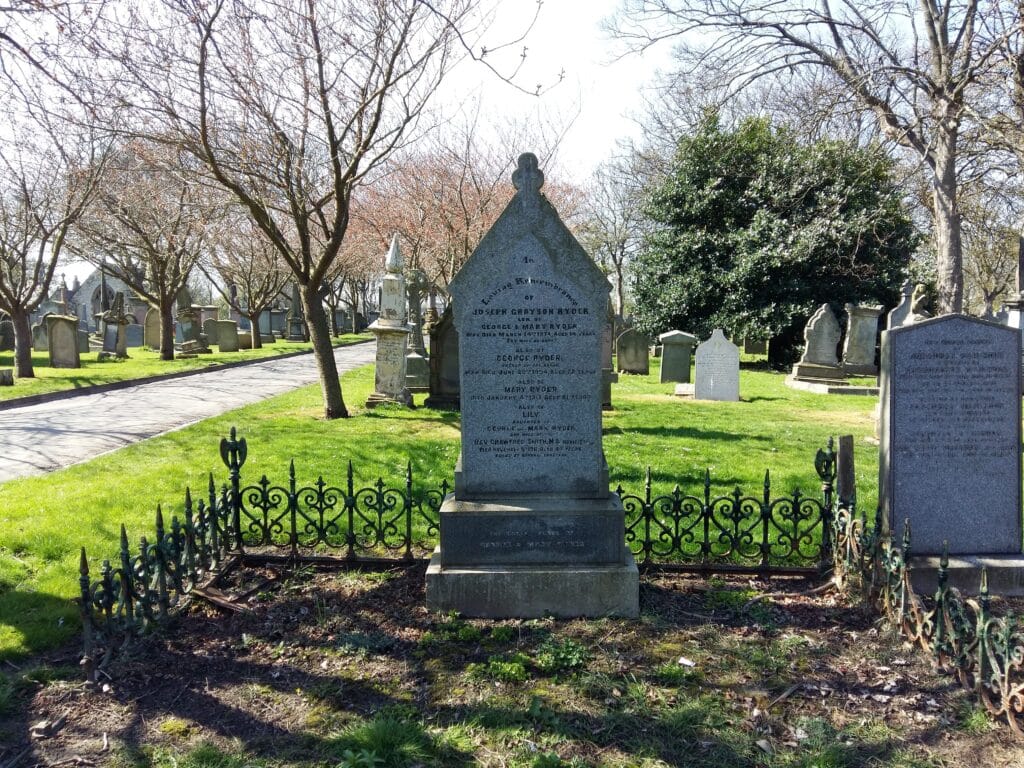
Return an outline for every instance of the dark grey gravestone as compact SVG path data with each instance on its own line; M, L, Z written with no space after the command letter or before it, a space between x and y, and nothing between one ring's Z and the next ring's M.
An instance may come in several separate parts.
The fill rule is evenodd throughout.
M79 329L77 333L78 343L78 348L80 353L88 353L90 350L90 343L88 331Z
M430 372L429 395L424 402L426 407L444 410L458 410L460 406L459 351L459 336L453 322L450 304L433 325L429 328L430 345L429 368Z
M638 615L638 585L635 561L624 545L624 513L617 495L610 493L601 440L601 329L605 319L610 285L539 190L543 180L533 155L522 155L513 180L518 192L450 285L451 305L459 339L463 449L455 477L455 492L446 499L440 511L440 545L427 571L427 605L433 610L455 610L465 615L495 617Z
M119 324L112 322L104 322L102 330L102 353L113 355L117 354L119 331Z
M128 324L125 328L125 344L127 348L134 348L143 346L144 340L144 328L142 324Z
M677 330L659 335L659 341L662 347L662 358L660 376L660 383L674 382L683 383L690 383L691 358L693 351L699 341L696 336Z
M839 436L836 460L836 494L841 505L849 508L854 502L856 498L856 484L854 446L853 436L849 435Z
M0 351L13 351L15 348L15 342L14 327L12 322L8 320L0 321Z
M916 555L940 554L946 539L952 554L1019 554L1022 550L1021 507L1021 394L1020 371L1021 337L1018 330L961 315L948 315L899 327L883 334L882 346L879 497L884 519L895 532L909 519L911 527L911 552Z
M631 328L620 334L616 341L617 365L617 370L622 373L638 374L647 375L649 371L649 355L650 341L646 336Z

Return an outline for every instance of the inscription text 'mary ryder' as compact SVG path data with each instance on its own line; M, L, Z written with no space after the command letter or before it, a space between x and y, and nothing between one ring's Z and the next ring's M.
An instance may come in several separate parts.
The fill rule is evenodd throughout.
M618 498L610 492L601 441L601 338L610 287L605 277L568 230L540 190L543 180L534 155L522 155L512 179L518 192L450 285L453 319L459 334L462 449L455 475L455 490L441 509L441 543L427 576L428 606L481 616L636 614L636 566L624 545L623 512Z

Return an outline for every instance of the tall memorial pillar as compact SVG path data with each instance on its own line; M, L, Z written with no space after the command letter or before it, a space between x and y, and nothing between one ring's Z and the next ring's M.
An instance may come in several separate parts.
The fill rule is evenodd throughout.
M410 332L407 322L405 281L402 274L403 261L396 233L393 238L385 263L386 274L382 282L380 305L380 316L367 328L376 336L375 389L366 402L368 409L383 403L395 403L412 406L412 398L406 384L406 357L408 340Z
M426 588L428 608L479 617L602 616L638 615L638 570L624 539L624 514L621 501L609 488L601 434L602 377L601 340L610 287L607 280L565 226L540 190L544 179L532 154L522 155L513 178L517 193L450 285L454 321L459 334L462 421L461 454L455 473L455 488L440 509L440 543L428 567Z

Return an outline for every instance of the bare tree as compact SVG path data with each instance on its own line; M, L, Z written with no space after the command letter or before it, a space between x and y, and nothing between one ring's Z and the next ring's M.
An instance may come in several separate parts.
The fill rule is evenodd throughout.
M626 274L630 260L640 245L644 218L641 211L642 179L630 160L608 161L598 166L585 192L580 233L581 242L598 264L614 277L615 313L623 316L625 305Z
M808 67L828 70L858 104L873 115L887 138L913 152L928 169L931 183L931 205L940 306L943 312L961 312L963 297L961 214L957 202L960 141L971 88L983 80L1006 36L981 35L980 31L999 6L998 0L918 0L821 0L813 4L796 0L628 0L613 25L616 33L640 48L666 38L676 39L682 65L688 73L705 66L729 74L729 88L734 92L767 75Z
M0 134L0 309L10 316L15 330L15 371L18 378L34 377L31 350L30 315L50 293L54 273L73 227L94 194L105 156L105 145L96 131L67 112L59 113L42 103L22 100L44 92L31 72L24 81L7 83L0 96L5 106L8 123Z
M120 279L160 313L160 359L174 359L174 302L207 247L213 223L223 207L210 189L201 185L193 159L172 145L134 139L122 145L107 163L101 176L99 192L79 226L74 248L80 257L105 269Z
M259 317L283 291L291 274L280 253L254 225L245 213L237 209L232 211L211 241L211 246L199 265L210 281L232 309L248 319L251 325L252 348L262 347L259 328Z
M409 139L431 95L458 56L473 46L473 0L446 0L431 4L416 0L339 0L330 4L306 0L163 0L138 8L108 8L93 40L94 49L121 66L117 75L124 109L133 111L142 125L149 121L204 164L210 177L233 196L287 264L297 282L318 365L326 418L347 416L320 291L345 240L353 191L363 178Z

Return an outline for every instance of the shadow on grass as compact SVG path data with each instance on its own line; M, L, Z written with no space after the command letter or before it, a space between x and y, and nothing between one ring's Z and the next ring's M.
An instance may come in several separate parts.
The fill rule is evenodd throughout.
M627 429L630 435L648 435L658 438L683 439L715 441L734 442L742 441L771 442L771 438L763 435L752 435L744 433L736 433L713 430L704 430L692 427L680 426L676 427L664 426L653 427L647 426L631 426ZM613 427L602 431L606 434L620 434L614 431L617 428Z

